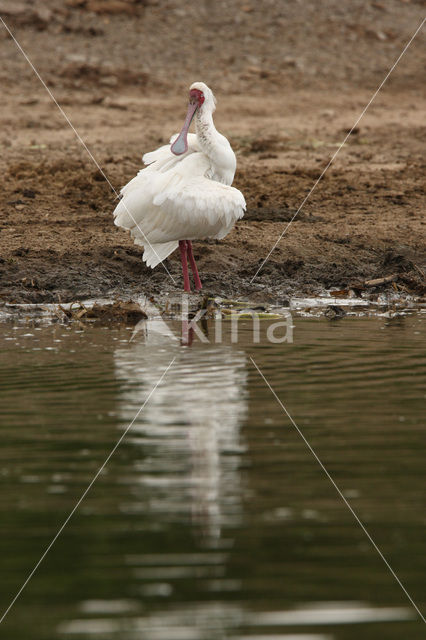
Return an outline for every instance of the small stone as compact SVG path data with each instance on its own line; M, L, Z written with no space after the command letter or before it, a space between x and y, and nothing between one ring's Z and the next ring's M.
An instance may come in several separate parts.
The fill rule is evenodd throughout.
M52 11L47 7L45 7L41 6L36 9L35 12L37 16L42 22L46 22L46 23L50 21L52 17Z
M336 305L328 305L324 312L324 316L328 318L329 319L335 319L344 317L346 315L346 311L341 307Z
M110 86L113 87L118 85L118 80L115 76L109 75L111 76L107 76L100 78L99 83L106 86Z

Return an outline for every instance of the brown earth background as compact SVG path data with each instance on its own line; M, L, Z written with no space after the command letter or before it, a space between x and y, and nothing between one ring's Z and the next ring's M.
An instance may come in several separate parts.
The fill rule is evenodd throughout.
M363 290L365 280L394 276L388 286L404 294L424 294L425 248L425 158L426 56L424 28L418 35L253 283L252 277L426 14L426 2L402 0L252 1L83 0L22 2L0 0L0 13L117 192L140 168L142 154L168 141L169 136L180 129L185 115L188 86L195 80L205 81L219 100L214 123L228 137L237 154L238 166L234 184L247 199L247 215L225 240L196 242L196 255L206 290L217 295L267 297L320 293L327 288ZM89 297L171 292L181 289L179 256L172 255L165 263L177 282L175 286L161 265L153 272L142 263L140 249L111 220L116 196L4 27L0 23L1 147L0 297L3 301L30 302L72 301Z

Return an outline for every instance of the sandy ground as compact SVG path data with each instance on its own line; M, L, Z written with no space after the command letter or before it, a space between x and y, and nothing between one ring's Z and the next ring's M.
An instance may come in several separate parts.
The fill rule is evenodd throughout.
M180 259L174 254L166 262L176 285L160 265L153 273L141 262L141 250L111 221L117 190L138 172L141 155L167 141L181 126L186 110L186 89L195 79L207 82L217 95L216 127L230 139L237 154L238 167L234 185L243 191L247 201L247 215L224 241L199 241L195 247L205 290L220 295L265 297L320 293L326 288L363 290L363 281L394 275L392 283L367 290L378 293L386 286L405 294L425 295L425 131L426 85L421 81L426 63L424 32L420 33L256 278L252 278L426 13L425 3L394 0L387 2L209 2L156 1L144 2L70 0L66 2L0 2L0 12L108 178L108 184L4 28L0 25L1 72L1 152L0 297L7 302L69 301L88 297L170 292L181 289Z

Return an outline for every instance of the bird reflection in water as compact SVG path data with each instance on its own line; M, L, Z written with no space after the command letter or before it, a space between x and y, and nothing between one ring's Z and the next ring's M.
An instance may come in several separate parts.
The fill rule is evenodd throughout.
M139 322L127 346L120 345L114 354L117 377L124 382L120 405L123 424L135 414L174 356L175 360L167 375L151 397L129 434L128 441L139 447L143 456L135 463L136 481L132 490L141 508L152 514L161 522L171 517L187 521L188 517L203 533L211 544L220 545L222 526L241 523L241 504L240 456L244 449L240 428L247 414L247 359L243 350L228 344L201 344L198 340L194 341L194 329L190 321L168 324L162 318Z

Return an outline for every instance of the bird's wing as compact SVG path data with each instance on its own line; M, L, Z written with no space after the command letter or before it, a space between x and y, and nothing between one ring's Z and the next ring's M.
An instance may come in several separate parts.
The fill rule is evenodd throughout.
M161 208L169 220L174 220L176 227L182 228L187 235L181 237L192 239L207 237L223 237L232 227L239 218L243 217L245 208L245 201L241 192L232 187L208 178L211 171L211 164L208 158L202 153L195 153L183 163L175 168L175 178L154 197L153 204Z
M173 241L164 243L154 244L149 244L145 243L136 237L134 241L144 247L143 259L147 266L153 268L156 266L171 254L178 246L178 241Z
M201 152L193 152L165 171L150 171L150 166L143 170L133 180L132 188L124 190L122 199L114 212L116 225L129 229L134 238L142 244L152 244L163 243L185 239L193 239L210 237L220 238L225 236L237 220L244 215L245 201L241 191L205 177L211 173L211 161Z
M152 177L152 172L163 173L172 169L190 155L200 150L196 134L188 134L188 150L184 153L178 156L171 152L171 145L179 134L174 134L170 140L170 144L164 145L153 151L143 155L142 160L145 165L132 180L121 189L121 195L125 196L133 190L143 186L147 179Z
M156 150L145 154L142 158L143 163L149 166L156 162L156 166L152 167L153 169L158 170L163 167L169 160L175 160L178 162L194 152L201 151L196 134L189 133L187 137L188 144L188 148L186 152L177 156L171 152L171 146L178 136L180 134L175 134L171 137L168 145L163 145Z

